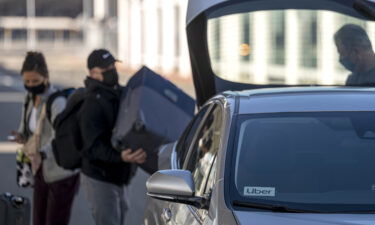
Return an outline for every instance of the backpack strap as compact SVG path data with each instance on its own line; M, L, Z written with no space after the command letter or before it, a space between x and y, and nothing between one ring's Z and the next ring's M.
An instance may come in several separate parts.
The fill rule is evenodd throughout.
M32 98L29 94L26 94L25 101L23 107L23 131L21 132L26 133L24 132L28 133L29 129L28 128L27 122L28 118L27 117L27 113L28 105L29 105Z
M78 88L80 89L76 89L74 93L70 96L68 100L65 108L64 111L59 114L55 119L55 120L52 125L53 125L54 129L58 129L56 128L60 125L61 121L64 121L66 117L70 116L70 114L76 112L76 109L80 107L84 101L86 96L84 89L85 88Z
M55 99L60 96L62 91L60 90L59 90L55 92L49 96L46 102L46 116L49 122L52 124L51 117L52 117L51 113L52 115L52 105Z
M67 99L75 90L75 88L65 88L67 89L59 90L58 90L49 96L46 102L46 116L51 125L52 123L52 105L56 98L60 97L61 96L66 98Z

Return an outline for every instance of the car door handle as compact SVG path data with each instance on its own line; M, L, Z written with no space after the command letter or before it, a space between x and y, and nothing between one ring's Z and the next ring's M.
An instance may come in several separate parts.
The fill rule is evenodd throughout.
M168 208L164 208L162 214L163 215L161 215L165 222L169 222L170 221L172 217L172 213L170 209Z

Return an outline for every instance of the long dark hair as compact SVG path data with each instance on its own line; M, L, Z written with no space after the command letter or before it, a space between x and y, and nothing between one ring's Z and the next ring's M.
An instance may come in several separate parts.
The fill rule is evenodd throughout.
M48 79L49 75L48 69L44 55L40 52L32 51L28 51L30 52L27 52L21 71L21 76L24 72L29 71L33 71L38 73L42 76Z

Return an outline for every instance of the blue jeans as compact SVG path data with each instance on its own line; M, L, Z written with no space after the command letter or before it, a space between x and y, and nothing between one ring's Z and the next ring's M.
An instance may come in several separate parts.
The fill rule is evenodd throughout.
M125 199L125 187L102 181L97 180L89 177L82 173L81 174L81 184L85 192L86 197L90 207L96 225L123 225L125 220L125 214L127 209L127 205Z

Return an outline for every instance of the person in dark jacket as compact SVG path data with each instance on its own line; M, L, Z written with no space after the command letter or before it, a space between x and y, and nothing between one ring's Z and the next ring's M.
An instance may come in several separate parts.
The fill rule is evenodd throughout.
M86 97L80 112L80 126L83 143L83 151L81 172L82 172L81 180L91 209L93 217L97 225L120 225L124 223L124 215L126 211L126 205L124 195L124 186L128 183L131 171L131 163L143 163L146 159L146 153L141 149L134 151L128 149L121 152L114 149L111 145L111 137L118 111L120 94L117 71L115 65L116 60L109 51L102 49L92 51L88 58L87 64L89 71L89 75L85 81L86 93Z
M334 38L335 43L339 54L339 61L345 68L351 72L346 81L347 86L375 86L375 54L370 39L365 30L365 29L358 25L352 24L345 24L335 33Z

